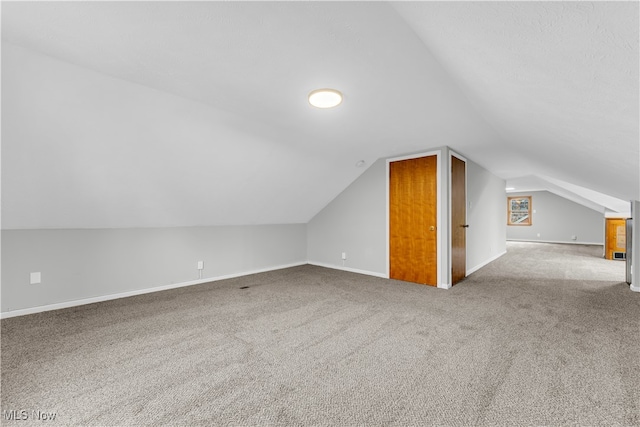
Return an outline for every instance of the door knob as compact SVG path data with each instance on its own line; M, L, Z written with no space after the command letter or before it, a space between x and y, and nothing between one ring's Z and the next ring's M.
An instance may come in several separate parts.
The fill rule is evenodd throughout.
M467 224L463 225L461 225L461 227L466 228L467 228L470 226Z
M430 231L435 231L435 227L434 226L430 226Z

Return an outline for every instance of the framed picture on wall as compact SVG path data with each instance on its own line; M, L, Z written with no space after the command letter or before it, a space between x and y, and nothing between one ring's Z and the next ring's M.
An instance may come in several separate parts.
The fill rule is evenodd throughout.
M516 196L514 197L508 197L507 204L508 206L507 225L522 225L529 226L532 224L531 217L531 196Z

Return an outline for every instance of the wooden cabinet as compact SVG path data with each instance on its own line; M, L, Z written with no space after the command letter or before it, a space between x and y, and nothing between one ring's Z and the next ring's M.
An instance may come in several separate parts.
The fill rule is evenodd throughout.
M626 218L606 218L605 223L605 258L611 260L615 259L622 260L626 259Z

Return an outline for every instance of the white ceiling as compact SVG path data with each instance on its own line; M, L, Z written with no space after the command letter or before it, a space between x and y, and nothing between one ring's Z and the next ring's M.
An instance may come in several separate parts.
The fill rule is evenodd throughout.
M307 222L364 170L354 163L448 145L508 181L533 175L591 191L590 199L603 195L624 200L640 199L638 97L638 3L346 2L2 2L2 228L71 227L119 227ZM318 87L335 87L345 93L345 103L333 110L317 110L307 104L306 95Z
M395 7L460 86L472 104L500 135L505 144L517 146L520 155L529 159L532 168L526 171L499 156L499 161L491 164L492 171L509 180L508 186L522 187L521 179L529 173L540 178L548 175L574 188L582 196L590 192L580 191L576 184L593 190L590 197L609 209L607 194L622 199L628 211L630 199L637 199L640 190L639 159L639 64L638 43L639 13L638 2L433 2L426 7L421 3L397 3ZM541 189L554 189L554 183Z

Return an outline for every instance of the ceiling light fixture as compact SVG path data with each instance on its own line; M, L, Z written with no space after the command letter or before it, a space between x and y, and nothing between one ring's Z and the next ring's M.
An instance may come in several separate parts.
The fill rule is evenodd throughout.
M507 187L504 189L508 191L512 190L515 190L515 188L513 187Z
M363 160L359 160L355 165L355 166L360 168L365 166L366 164L367 163Z
M325 88L315 90L309 93L308 98L310 104L318 108L323 108L323 109L335 107L342 103L343 97L342 93L334 89Z

